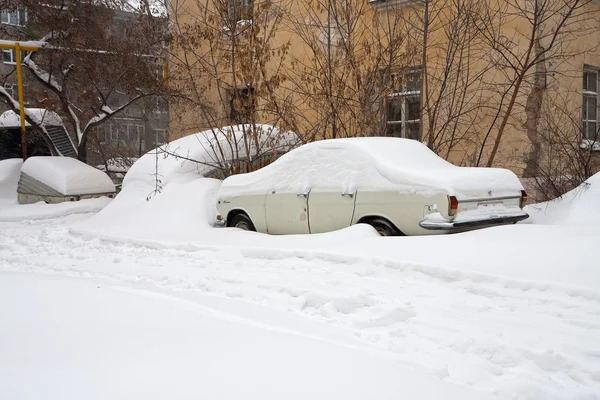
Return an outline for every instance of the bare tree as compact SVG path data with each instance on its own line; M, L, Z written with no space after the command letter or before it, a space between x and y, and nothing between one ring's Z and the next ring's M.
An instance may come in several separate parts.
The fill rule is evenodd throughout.
M238 0L175 0L170 5L173 34L170 58L170 84L176 87L179 94L173 101L176 106L183 110L177 123L184 132L195 132L212 128L214 161L220 163L224 175L244 171L249 172L264 165L264 154L269 153L268 148L278 145L278 137L262 142L261 137L264 130L257 121L278 125L283 130L289 127L290 120L286 119L287 110L294 106L280 89L285 79L281 69L289 50L289 41L276 40L287 9L280 2L266 1L254 4ZM220 129L229 124L238 125L240 129ZM225 143L220 139L224 134L229 138Z
M416 47L408 33L410 28L401 17L398 9L388 9L382 12L374 12L368 2L357 0L338 1L330 0L303 0L295 3L295 10L290 16L290 29L298 41L297 46L304 48L305 52L296 52L292 54L293 61L285 73L289 76L288 81L297 99L298 128L302 130L309 140L328 138L385 135L385 103L391 88L390 74L411 65Z
M540 107L536 154L532 158L531 153L528 162L536 172L533 176L524 178L530 189L532 198L537 202L545 201L557 198L580 185L600 169L600 159L598 142L600 138L598 127L594 126L585 133L580 116L581 108L577 100L581 95L577 88L554 87L546 97Z
M0 0L0 8L10 10L27 10L28 25L21 28L3 27L11 37L20 40L34 40L42 47L36 52L31 52L24 57L23 65L30 79L34 79L41 90L33 94L38 105L41 101L47 108L58 112L67 122L67 126L74 139L79 159L86 161L88 138L95 127L118 115L142 99L166 95L162 73L162 51L167 27L163 19L141 12L123 13L123 3L119 1L106 1L97 5L84 0L72 1L57 0L45 2L29 0ZM0 90L0 95L12 109L18 110L18 101L6 90ZM125 96L117 106L111 106L118 94ZM116 23L115 19L119 14L125 18L122 23ZM40 124L29 116L28 121L35 126ZM1 78L4 82L13 72Z
M481 22L477 26L478 33L488 46L495 63L496 74L490 79L496 87L500 89L494 99L493 116L482 143L477 160L476 165L483 164L488 141L493 140L492 147L485 163L488 167L493 165L507 128L513 120L519 120L522 110L519 103L526 89L539 92L541 84L539 78L545 75L545 66L550 62L559 63L574 56L583 50L573 43L595 28L591 22L597 19L597 14L588 7L591 2L587 0L512 0L501 2L485 0ZM541 103L539 94L529 98L529 113L533 112ZM530 127L536 121L530 121Z

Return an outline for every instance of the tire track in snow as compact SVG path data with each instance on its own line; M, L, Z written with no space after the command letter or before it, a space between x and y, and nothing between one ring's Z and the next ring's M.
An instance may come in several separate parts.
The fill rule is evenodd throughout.
M30 224L0 224L0 269L51 273L143 285L171 293L198 292L247 301L299 314L347 329L360 339L395 356L401 362L426 368L439 377L511 398L515 392L525 398L593 398L600 395L600 303L592 296L579 296L577 291L502 279L386 261L291 251L270 253L267 249L242 249L208 247L197 249L190 245L183 249L138 246L125 242L98 240L70 234L66 223L74 218Z

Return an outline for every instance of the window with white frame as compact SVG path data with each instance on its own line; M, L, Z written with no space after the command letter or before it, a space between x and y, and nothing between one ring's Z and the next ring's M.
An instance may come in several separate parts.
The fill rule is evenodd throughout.
M1 10L1 22L4 24L19 26L25 26L27 23L28 17L26 9L17 9L12 11L6 10Z
M104 126L100 126L96 127L98 140L100 144L106 143L107 139L107 132L110 132L110 125L105 125L107 126L102 125Z
M12 49L5 49L2 51L3 59L3 63L8 64L16 64L17 59L16 61L17 56L16 54L16 50ZM25 51L21 51L21 64L27 55Z
M582 121L583 139L593 141L598 141L599 117L598 109L599 85L599 69L585 66L583 73L583 92L582 115Z
M18 85L13 83L5 83L4 86L4 88L9 95L14 99L17 100L19 95L18 92Z
M162 129L157 129L154 131L155 135L155 145L158 146L163 144L167 142L167 135L166 130Z
M110 132L110 140L113 141L118 141L119 139L119 129L117 126L107 125L106 128L107 131Z
M421 117L421 70L415 68L401 73L391 74L390 81L392 91L387 100L386 136L393 136L412 139L419 140L419 129Z
M135 144L140 142L141 141L144 135L145 130L145 126L129 124L131 125L127 125L127 129L128 139L130 142Z

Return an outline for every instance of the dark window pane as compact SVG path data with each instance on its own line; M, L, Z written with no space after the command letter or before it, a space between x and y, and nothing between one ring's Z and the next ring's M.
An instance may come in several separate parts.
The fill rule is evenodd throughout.
M420 97L418 96L411 96L406 98L406 105L407 113L406 120L419 120L421 112Z
M595 141L597 137L597 124L594 122L588 122L587 125L587 138Z
M7 50L3 51L3 62L8 63L12 62L12 54L10 50L6 51Z
M26 11L24 10L19 10L18 15L19 15L19 19L18 24L21 25L25 25L27 21L26 20Z
M402 125L399 123L395 124L387 124L386 132L386 136L398 137L402 137Z
M401 121L402 117L402 100L400 97L396 97L389 100L388 105L388 116L387 120L390 121Z
M582 109L583 115L582 119L584 120L584 121L588 119L587 116L587 109L588 97L584 96L583 99Z
M420 72L416 71L408 74L407 78L407 85L406 89L408 92L419 91L420 91Z
M592 92L597 92L597 74L596 72L588 71L587 74L587 89L585 90Z
M419 123L417 122L413 122L411 123L406 123L405 133L405 137L411 139L418 140L419 138Z
M590 120L595 121L597 118L597 98L595 97L588 97L587 102L587 119Z

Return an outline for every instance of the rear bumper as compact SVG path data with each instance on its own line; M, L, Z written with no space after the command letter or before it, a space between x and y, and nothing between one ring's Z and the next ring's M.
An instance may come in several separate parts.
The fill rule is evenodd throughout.
M469 228L473 228L497 225L513 223L527 219L530 216L526 213L522 214L492 217L484 219L461 221L457 222L447 221L434 221L424 220L420 222L420 226L425 229L432 230L451 230Z

